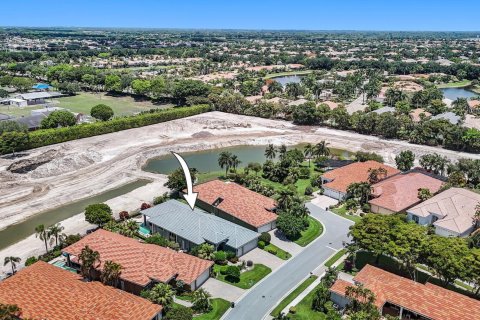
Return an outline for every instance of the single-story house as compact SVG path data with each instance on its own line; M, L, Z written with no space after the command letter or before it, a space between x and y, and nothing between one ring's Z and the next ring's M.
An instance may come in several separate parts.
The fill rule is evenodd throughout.
M13 98L26 100L28 105L33 105L38 104L45 103L45 99L58 97L63 96L63 94L59 92L54 92L38 91L40 92L35 92L23 93L15 95Z
M32 265L23 269L0 283L0 304L16 305L21 309L18 319L75 320L81 319L90 320L156 320L161 319L162 307L145 299L101 283L97 281L85 282L80 275L42 261L38 261Z
M317 162L316 164L317 166L324 169L326 171L332 170L338 168L351 164L355 162L352 160L329 159L327 159L325 160L320 162Z
M324 194L332 198L339 200L344 200L347 195L347 189L350 184L355 183L368 182L369 169L375 169L382 168L386 170L386 175L384 179L400 173L401 172L397 169L373 160L362 162L356 162L324 173L321 177Z
M461 117L454 113L449 111L449 112L442 113L435 116L431 117L432 120L446 120L452 124L455 125L459 124L461 121L462 120Z
M341 308L344 308L350 301L346 294L346 289L351 286L362 285L373 292L375 296L374 304L383 316L390 315L397 318L402 319L435 320L465 320L480 319L480 301L450 290L441 287L428 282L424 284L402 277L367 264L353 279L353 283L339 278L330 289L331 296L331 300Z
M67 259L68 265L77 269L81 268L78 257L84 247L88 245L91 249L99 252L101 262L97 269L96 276L100 276L105 261L110 260L118 263L123 267L119 285L121 289L138 295L142 290L147 289L160 282L175 284L175 280L181 280L192 290L196 290L208 279L213 262L153 244L146 244L134 239L101 229L94 232L89 234L74 244L62 250Z
M418 197L418 190L422 188L426 188L433 194L439 191L443 184L443 181L442 181L420 172L410 172L408 173L396 175L377 183L372 186L372 199L368 202L371 206L371 211L375 213L386 214L391 214L399 212L403 212L407 209L421 202L421 201Z
M382 107L376 110L375 110L371 112L376 113L380 115L381 114L389 112L391 113L395 113L396 111L397 110L393 107L385 106L386 107Z
M28 106L28 101L20 98L11 98L3 101L4 104L8 104L15 107L24 107Z
M421 121L422 119L422 117L428 118L432 115L429 112L421 108L417 108L417 109L412 110L409 114L413 122L417 123ZM422 115L423 113L423 117Z
M48 116L49 112L43 112L45 113L41 113L33 114L29 116L24 116L17 118L13 119L18 123L24 125L31 131L39 129L41 125L42 120Z
M166 238L178 242L182 250L189 250L193 247L205 243L213 244L216 250L233 251L239 257L257 247L258 237L261 235L251 230L206 212L198 208L191 209L187 204L174 200L169 201L141 211L144 219L144 224L153 233L159 233Z
M407 218L421 225L434 225L436 234L444 236L466 237L474 230L473 219L476 211L476 207L480 202L480 194L461 188L450 188L417 205L412 208L407 210Z
M277 216L274 212L276 208L276 202L272 199L250 190L236 183L214 180L194 186L193 191L198 193L197 202L197 206L217 216L257 232L267 232L275 228Z

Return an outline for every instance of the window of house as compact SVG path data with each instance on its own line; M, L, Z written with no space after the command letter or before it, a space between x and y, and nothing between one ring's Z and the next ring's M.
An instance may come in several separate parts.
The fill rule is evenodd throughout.
M418 224L419 222L419 217L415 215L412 215L412 220L416 223Z

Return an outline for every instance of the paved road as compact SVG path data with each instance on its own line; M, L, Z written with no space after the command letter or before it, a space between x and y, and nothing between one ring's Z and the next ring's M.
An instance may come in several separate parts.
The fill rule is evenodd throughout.
M325 230L322 236L314 241L303 251L294 257L248 292L237 300L235 308L229 310L222 319L241 320L260 320L279 302L284 295L306 277L336 251L342 248L342 242L347 240L347 233L352 222L320 208L308 202L307 206L310 210L312 216L322 222L325 227Z

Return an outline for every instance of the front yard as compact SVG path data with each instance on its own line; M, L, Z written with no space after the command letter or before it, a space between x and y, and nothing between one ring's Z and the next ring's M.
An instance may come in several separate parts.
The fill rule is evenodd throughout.
M295 242L295 243L303 247L304 247L310 243L318 237L323 233L323 228L320 222L312 217L308 217L309 223L309 227L305 230L301 232L301 237L293 241Z
M316 287L301 300L299 304L294 307L296 313L289 313L288 316L290 320L309 320L313 319L318 320L325 320L326 316L324 313L315 311L311 309L313 298L316 290L321 284Z
M283 260L288 260L291 256L292 255L288 252L271 243L267 245L262 249L274 255Z
M240 277L238 281L232 281L226 275L222 274L222 271L225 271L228 265L223 266L216 264L214 266L214 270L216 274L216 279L243 289L248 289L254 286L258 282L273 271L268 267L262 264L255 264L252 269L240 273Z
M284 308L289 304L299 295L318 278L317 276L313 275L312 275L303 282L277 305L271 313L270 315L275 317L279 315Z
M350 214L346 208L344 204L336 208L332 208L330 211L340 216L350 220L356 223L360 221L362 218L359 216Z
M194 316L194 319L199 320L217 320L221 318L225 312L229 309L230 305L230 302L220 298L214 298L210 300L212 305L212 309L210 312L196 316Z

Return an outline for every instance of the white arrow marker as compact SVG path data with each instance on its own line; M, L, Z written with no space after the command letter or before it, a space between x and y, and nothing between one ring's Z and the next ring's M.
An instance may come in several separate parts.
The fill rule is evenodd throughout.
M194 192L193 191L192 179L191 177L189 168L186 162L181 156L174 152L171 153L176 157L180 164L184 172L185 177L187 185L187 194L183 194L183 196L193 211L195 205L198 193Z

